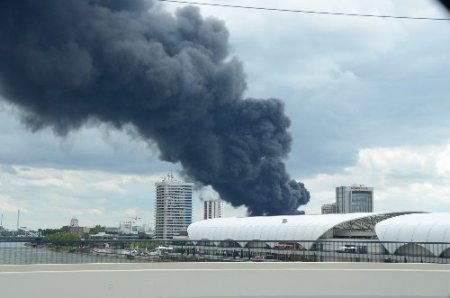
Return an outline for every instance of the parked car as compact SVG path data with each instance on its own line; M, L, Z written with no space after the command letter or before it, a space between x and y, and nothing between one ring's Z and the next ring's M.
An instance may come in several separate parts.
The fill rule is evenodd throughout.
M348 253L356 253L357 251L357 247L352 245L345 245L341 247L337 250L337 252Z

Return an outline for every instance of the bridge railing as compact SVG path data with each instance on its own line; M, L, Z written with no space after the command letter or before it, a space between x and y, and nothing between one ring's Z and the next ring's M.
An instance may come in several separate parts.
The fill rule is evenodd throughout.
M372 240L335 240L303 241L249 240L245 241L171 240L135 239L56 241L49 241L44 238L31 238L17 237L15 238L0 238L0 264L63 264L86 263L159 262L326 262L379 262L402 263L450 263L450 243L432 242L384 242Z

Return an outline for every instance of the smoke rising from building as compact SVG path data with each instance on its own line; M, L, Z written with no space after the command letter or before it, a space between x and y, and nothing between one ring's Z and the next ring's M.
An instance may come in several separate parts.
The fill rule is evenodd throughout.
M0 2L0 92L5 99L21 108L24 122L33 130L50 127L61 136L84 125L88 121L99 121L118 129L131 123L142 138L158 145L161 160L181 163L184 174L204 185L211 185L223 199L237 206L246 205L251 215L294 214L299 206L309 201L309 194L303 185L290 179L283 162L290 150L291 137L287 130L290 124L281 101L274 99L242 99L246 84L242 64L235 58L229 58L228 32L223 22L213 18L203 18L196 7L184 7L171 16L152 1L72 0L21 1L5 0Z

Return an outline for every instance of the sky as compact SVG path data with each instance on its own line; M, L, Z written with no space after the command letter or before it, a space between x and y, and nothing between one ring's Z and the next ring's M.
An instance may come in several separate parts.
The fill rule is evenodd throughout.
M311 201L300 209L309 214L318 214L322 204L334 201L336 186L362 184L375 188L374 212L415 210L435 212L450 211L450 57L450 21L428 21L329 16L211 7L201 7L202 15L223 19L230 33L231 57L236 57L243 63L247 79L246 97L282 99L291 122L292 150L285 164L292 178L304 182L311 194ZM31 228L58 227L69 224L71 217L77 217L83 226L102 225L115 226L131 217L139 217L142 224L154 224L155 184L171 171L177 176L181 165L159 161L157 148L133 135L132 129L120 131L92 123L61 138L48 129L31 131L21 122L17 108L0 100L0 211L3 215L3 226L12 229L16 226L17 209L21 209L21 225ZM353 13L437 17L449 17L437 2L425 0L403 1L388 0L374 1L341 0L337 1L319 0L313 1L291 0L272 1L260 0L222 0L209 2L269 7ZM200 220L203 212L200 198L215 197L214 191L208 189L194 191L194 221ZM245 209L226 206L226 216L245 216ZM161 8L173 12L183 4L160 3Z

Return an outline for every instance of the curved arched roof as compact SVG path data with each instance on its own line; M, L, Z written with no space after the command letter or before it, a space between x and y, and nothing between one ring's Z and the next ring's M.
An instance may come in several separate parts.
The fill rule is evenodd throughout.
M412 214L402 215L379 222L375 228L376 233L380 241L411 242L418 242L417 244L429 250L437 256L450 247L450 213L422 213L418 214ZM395 253L404 244L400 243L386 243L385 246L390 253ZM443 244L433 244L429 242L439 242Z
M240 218L219 218L200 221L192 224L188 228L188 235L191 240L204 240L221 241L225 240L244 241L258 240L291 241L316 241L325 233L332 228L340 224L354 220L368 218L379 217L381 220L391 216L395 216L404 213L379 213L349 213L347 214L305 215L275 216L267 216Z

